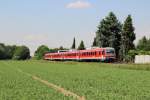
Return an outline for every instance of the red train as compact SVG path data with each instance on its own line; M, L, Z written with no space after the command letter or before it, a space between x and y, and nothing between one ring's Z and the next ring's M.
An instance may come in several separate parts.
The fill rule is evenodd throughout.
M116 58L116 56L114 48L91 48L93 49L81 50L72 50L62 51L58 51L58 53L45 53L44 58L46 60L60 60L58 61L69 60L84 61L114 61Z

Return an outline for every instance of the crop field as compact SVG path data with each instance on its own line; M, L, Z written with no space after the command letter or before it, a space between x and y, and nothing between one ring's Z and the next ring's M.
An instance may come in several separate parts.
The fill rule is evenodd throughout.
M83 63L75 62L59 62L37 61L0 61L0 100L150 100L150 64L143 65L125 64L113 64L93 63L89 63L81 62Z

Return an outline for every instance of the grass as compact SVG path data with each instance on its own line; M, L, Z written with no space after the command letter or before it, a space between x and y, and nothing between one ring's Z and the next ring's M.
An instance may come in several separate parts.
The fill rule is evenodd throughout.
M74 100L74 98L66 96L43 84L20 72L16 69L20 69L24 72L29 73L38 77L42 79L62 87L81 96L83 96L88 100L150 100L150 65L148 64L143 65L127 64L112 64L90 63L67 62L57 62L37 61L0 61L0 100Z

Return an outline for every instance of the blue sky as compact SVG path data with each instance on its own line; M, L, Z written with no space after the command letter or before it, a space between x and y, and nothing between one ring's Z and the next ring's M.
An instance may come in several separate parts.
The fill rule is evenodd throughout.
M150 15L149 11L150 7L150 0L0 0L0 42L8 44L26 45L30 47L32 54L39 45L44 44L48 45L50 47L57 47L62 46L70 48L73 40L73 36L77 38L77 45L83 39L87 47L91 46L93 39L96 30L100 20L106 16L107 16L110 11L113 11L121 22L124 21L128 14L132 14L137 39L136 41L140 38L145 35L150 38Z

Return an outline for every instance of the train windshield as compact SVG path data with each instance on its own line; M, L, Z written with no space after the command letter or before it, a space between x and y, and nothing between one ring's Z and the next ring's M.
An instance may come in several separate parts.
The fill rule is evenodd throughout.
M115 50L113 49L107 49L106 52L108 54L115 54Z

